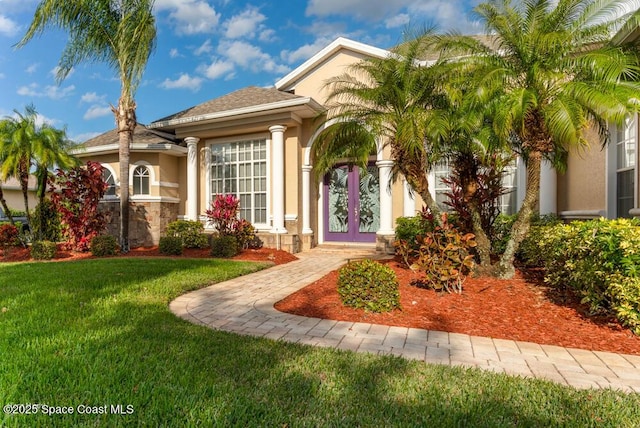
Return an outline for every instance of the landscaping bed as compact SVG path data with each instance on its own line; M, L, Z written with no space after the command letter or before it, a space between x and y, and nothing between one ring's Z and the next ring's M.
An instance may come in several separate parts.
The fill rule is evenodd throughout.
M260 261L271 261L277 265L297 260L296 256L285 251L268 248L262 248L260 249L248 249L233 257L232 260ZM59 244L56 256L53 261L65 261L96 258L89 252L78 252L66 250L62 244ZM32 260L28 249L21 247L14 247L9 250L9 254L6 258L1 248L0 251L0 263L5 262L28 261ZM138 257L142 256L153 257L168 257L161 254L157 246L150 247L140 247L131 249L129 253L116 256L114 257ZM169 256L175 258L211 258L210 249L193 249L185 248L182 256Z
M589 316L587 306L581 304L578 298L570 292L563 292L545 285L540 272L532 269L519 271L515 279L501 280L487 277L469 278L464 282L462 294L443 293L410 285L420 277L396 260L384 262L396 272L400 285L401 309L386 313L374 313L350 308L343 305L337 291L337 270L275 304L277 310L299 315L344 321L361 322L427 329L577 348L640 355L640 337L634 335L629 329L622 327L614 317Z

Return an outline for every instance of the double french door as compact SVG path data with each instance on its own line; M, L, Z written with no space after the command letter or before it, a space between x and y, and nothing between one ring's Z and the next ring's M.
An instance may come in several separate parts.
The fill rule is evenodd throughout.
M380 191L378 169L375 165L369 165L365 170L355 166L341 165L336 167L325 176L324 185L325 241L354 242L375 242L376 234L379 228L380 216Z

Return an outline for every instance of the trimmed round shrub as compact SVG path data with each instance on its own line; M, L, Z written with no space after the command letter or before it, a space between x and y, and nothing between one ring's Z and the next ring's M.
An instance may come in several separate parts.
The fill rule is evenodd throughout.
M352 262L342 267L338 272L338 292L344 305L373 312L387 312L400 307L399 294L399 284L394 271L389 267L368 259Z
M93 238L90 245L90 250L93 255L97 257L112 256L118 254L118 245L117 241L115 237L110 235L100 235Z
M56 254L56 243L49 241L36 241L32 243L30 252L31 256L35 260L50 260L54 258Z
M160 238L159 245L159 250L161 254L168 255L182 255L183 253L182 239L180 237L172 236L165 236Z
M239 251L237 239L233 236L229 235L221 235L212 237L211 242L211 254L213 257L226 258L230 258L238 254Z
M204 227L202 223L198 221L182 220L177 220L172 222L167 226L166 235L169 236L173 236L181 238L183 247L186 248L206 248L208 245L208 239L206 234L204 234Z

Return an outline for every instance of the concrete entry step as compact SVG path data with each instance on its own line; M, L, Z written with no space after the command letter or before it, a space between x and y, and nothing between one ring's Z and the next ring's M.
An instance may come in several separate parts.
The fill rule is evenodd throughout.
M385 256L384 254L380 254L376 249L376 245L372 243L363 244L355 243L324 243L311 250L316 252L342 254L350 258L380 258Z

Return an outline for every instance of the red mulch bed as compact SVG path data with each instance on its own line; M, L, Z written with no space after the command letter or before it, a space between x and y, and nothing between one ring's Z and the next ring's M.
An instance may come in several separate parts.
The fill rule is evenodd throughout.
M519 271L515 279L505 280L483 277L469 278L464 282L462 295L441 293L411 285L419 276L396 261L386 261L396 272L400 283L401 309L383 314L372 313L346 307L341 302L337 290L337 271L333 271L321 279L280 301L275 306L278 310L289 313L335 320L372 323L434 330L568 347L640 355L640 338L621 326L613 317L588 317L588 307L581 305L577 296L547 287L542 280L539 271Z
M287 263L298 259L294 255L284 251L267 248L263 248L256 250L247 249L243 251L238 255L232 258L234 260L259 261L270 261L277 265ZM77 252L65 250L62 245L58 245L58 250L53 261L65 261L96 258L89 252ZM27 261L31 260L29 250L21 247L19 248L11 248L6 258L0 248L0 262L6 262ZM151 247L140 247L132 249L128 254L114 257L151 257L160 256L167 257L160 254L157 246ZM184 249L183 256L170 256L173 258L211 258L209 249Z

